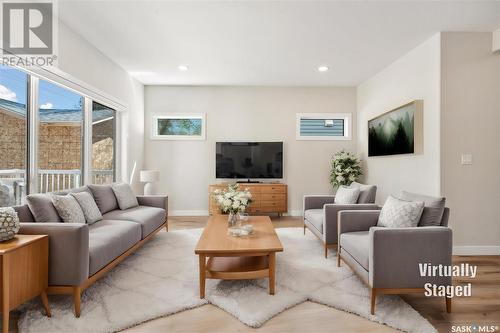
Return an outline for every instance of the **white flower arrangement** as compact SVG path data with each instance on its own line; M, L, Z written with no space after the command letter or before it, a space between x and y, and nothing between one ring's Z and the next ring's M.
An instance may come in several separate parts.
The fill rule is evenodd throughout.
M228 189L224 190L215 190L214 192L216 201L222 213L226 214L229 213L236 214L240 212L244 212L247 207L252 201L252 196L247 187L242 191L238 191L238 183L228 185Z
M342 185L349 185L353 182L357 180L362 173L360 160L354 155L348 152L342 151L335 154L332 158L332 167L330 175L330 182L334 187L338 187Z

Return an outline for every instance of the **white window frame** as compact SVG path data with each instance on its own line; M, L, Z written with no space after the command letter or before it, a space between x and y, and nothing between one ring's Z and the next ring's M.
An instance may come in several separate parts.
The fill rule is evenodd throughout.
M344 141L352 139L352 113L297 113L296 122L296 140L311 141ZM302 119L340 119L344 121L344 136L309 136L301 135L300 128L300 124Z
M121 134L122 114L129 109L127 105L107 94L94 88L79 80L57 69L50 70L35 66L28 68L17 66L11 67L28 74L28 88L27 109L28 113L27 126L27 154L28 164L26 169L27 175L25 180L27 184L27 190L26 195L38 192L38 152L39 148L38 127L39 91L39 81L44 80L80 95L83 99L82 110L84 117L82 125L83 129L82 148L81 186L90 184L91 180L92 160L92 101L102 104L115 110L115 154L114 173L115 181L122 179L122 155L121 151L122 145Z
M169 113L167 114L154 114L151 119L151 139L154 140L206 140L206 113L193 113L189 114L179 113ZM158 120L162 119L201 119L202 122L201 135L162 135L158 134L158 125L157 127Z

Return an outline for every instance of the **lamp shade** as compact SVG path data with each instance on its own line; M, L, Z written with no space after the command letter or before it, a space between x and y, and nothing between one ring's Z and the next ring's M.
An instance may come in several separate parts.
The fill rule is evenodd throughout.
M143 182L155 182L159 181L160 172L157 170L141 170L140 173L140 181Z

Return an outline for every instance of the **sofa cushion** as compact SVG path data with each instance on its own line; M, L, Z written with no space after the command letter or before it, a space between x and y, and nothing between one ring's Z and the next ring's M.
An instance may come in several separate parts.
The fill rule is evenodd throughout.
M359 231L357 232L342 233L340 236L340 244L343 250L347 251L364 269L369 270L369 248L370 244L369 231Z
M165 222L166 215L166 211L163 209L155 207L143 206L138 206L129 209L123 210L115 210L107 213L103 215L103 218L107 220L121 220L132 221L141 225L142 231L142 238L144 238L160 226Z
M111 220L102 220L89 226L89 276L93 275L105 266L130 248L141 240L141 227L136 223L128 221Z
M98 207L102 214L106 213L113 210L118 209L118 203L114 193L110 185L87 185L90 190Z
M392 196L389 196L381 209L378 221L377 226L393 228L399 228L416 227L418 224L424 208L424 202L414 201L407 201L396 198Z
M120 209L123 210L138 206L139 205L136 197L134 194L132 189L130 185L125 183L115 183L111 185L111 186L117 200Z
M334 202L336 204L355 204L357 203L360 192L360 188L356 187L354 187L340 186L337 191L335 195Z
M445 197L435 197L429 196L403 191L401 195L401 200L414 201L419 201L424 202L424 209L421 216L419 221L418 226L440 226L442 222L442 218L444 213L445 207Z
M358 197L357 203L360 204L371 203L375 203L377 187L374 185L367 185L356 182L352 182L349 187L356 187L360 189L360 193Z
M70 223L85 223L85 217L81 207L78 202L73 196L69 195L51 195L52 202L63 222Z
M36 222L62 222L62 221L56 209L53 204L51 199L49 195L43 194L31 194L26 197L26 201L33 215Z
M103 219L102 215L94 199L90 193L86 191L82 191L84 192L73 193L69 194L74 197L80 206L83 212L87 224L92 224Z
M311 224L322 234L323 234L323 218L324 214L323 209L308 209L310 210L306 210L304 214L304 218Z

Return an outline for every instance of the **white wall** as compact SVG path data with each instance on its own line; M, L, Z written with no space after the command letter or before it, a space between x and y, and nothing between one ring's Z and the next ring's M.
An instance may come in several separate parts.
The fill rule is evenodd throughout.
M492 33L442 33L442 191L451 210L451 223L454 233L454 244L459 247L455 253L468 254L500 254L500 218L498 211L500 198L500 53L492 53ZM461 153L469 153L473 155L473 165L460 165Z
M64 23L60 22L58 34L59 39L58 50L58 68L65 73L119 100L127 106L127 111L122 113L121 124L121 170L118 170L123 181L128 181L134 164L137 164L138 169L142 168L143 153L144 121L144 88L142 84L130 77L126 71L111 60L80 36L67 27ZM138 182L138 177L135 177L133 186L136 191L141 191L141 186Z
M360 85L357 90L358 132L357 150L364 163L364 169L367 170L365 177L365 183L378 185L377 202L382 204L390 193L397 195L403 190L431 195L440 195L440 34L432 37ZM375 157L368 157L368 133L367 124L369 119L416 99L423 100L424 133L423 152L419 154Z
M302 198L304 194L332 192L329 182L330 159L332 154L344 148L350 151L355 150L355 141L296 141L295 136L296 113L307 112L351 112L355 123L356 96L354 88L299 88L243 87L189 87L145 86L145 130L147 134L145 140L145 167L161 170L161 181L155 186L158 193L168 193L171 214L207 214L208 206L208 185L215 182L215 142L235 140L284 141L284 181L289 187L289 212L299 214L302 207ZM207 141L156 141L149 138L151 119L152 114L170 113L207 113ZM354 129L353 138L357 135Z

